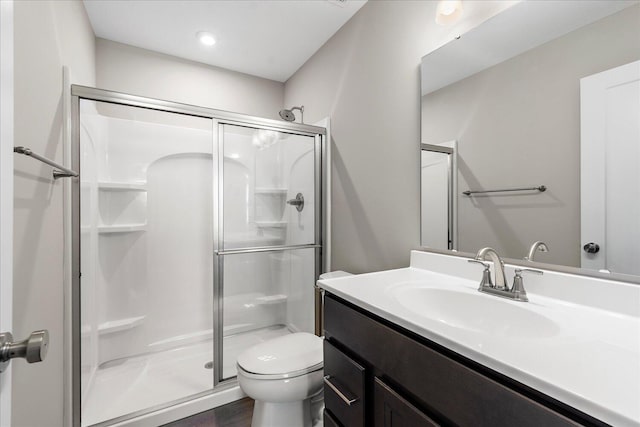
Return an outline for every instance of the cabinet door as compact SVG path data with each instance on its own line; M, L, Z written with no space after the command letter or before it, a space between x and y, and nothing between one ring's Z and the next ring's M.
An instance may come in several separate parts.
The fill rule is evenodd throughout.
M340 425L334 418L329 411L325 409L324 411L323 418L324 427L341 427Z
M374 380L374 427L436 427L439 425L397 393L377 377Z
M324 345L324 394L325 406L340 424L350 427L364 426L364 398L365 368L350 358L325 340Z

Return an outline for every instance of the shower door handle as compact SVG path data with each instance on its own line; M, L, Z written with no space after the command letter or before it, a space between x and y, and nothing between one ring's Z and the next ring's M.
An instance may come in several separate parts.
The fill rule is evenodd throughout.
M297 193L296 198L294 199L288 200L286 203L290 205L295 206L299 213L300 212L304 209L304 198L302 194L303 193Z
M14 342L12 334L8 332L0 333L0 372L4 371L12 359L17 358L24 358L29 363L36 363L44 360L47 353L49 342L49 334L47 330L34 331L26 340Z

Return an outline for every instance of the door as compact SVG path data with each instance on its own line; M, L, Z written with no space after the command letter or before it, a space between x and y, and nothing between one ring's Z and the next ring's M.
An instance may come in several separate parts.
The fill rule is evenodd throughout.
M321 142L320 135L281 131L248 125L220 124L218 155L218 170L222 172L216 186L217 196L221 209L215 212L217 228L216 244L217 292L221 297L218 309L218 334L223 337L218 374L222 381L236 376L236 358L245 349L262 341L295 332L314 332L314 286L320 267L320 154Z
M79 184L74 187L80 198L79 219L73 224L80 241L79 263L82 273L76 288L79 304L80 357L74 360L76 373L80 378L81 426L93 425L125 416L132 417L174 404L178 401L211 393L214 387L213 366L214 340L213 327L213 211L212 189L213 163L213 121L208 118L85 99L73 102L79 107Z
M10 331L12 326L12 271L13 185L13 75L13 5L11 1L1 1L0 6L0 149L0 332ZM11 370L7 369L0 376L0 425L7 426L11 424Z
M421 235L421 245L439 249L450 249L449 226L449 158L450 154L431 151L423 149L421 155Z
M640 275L640 265L637 261L640 257L640 127L638 119L640 115L640 60L581 79L581 267L626 274Z

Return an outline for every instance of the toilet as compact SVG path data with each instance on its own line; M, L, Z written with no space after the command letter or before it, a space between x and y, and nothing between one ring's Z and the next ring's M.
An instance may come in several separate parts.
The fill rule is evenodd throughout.
M313 427L322 425L323 389L323 339L310 333L298 332L276 338L256 345L242 352L237 359L237 376L240 387L247 395L255 400L251 427ZM319 279L325 279L346 276L351 274L340 271L322 274Z
M237 376L240 387L247 395L255 400L252 422L252 427L312 427L312 418L311 399L321 393L323 388L323 367L322 338L306 332L301 332L280 337L255 345L239 355L237 361Z

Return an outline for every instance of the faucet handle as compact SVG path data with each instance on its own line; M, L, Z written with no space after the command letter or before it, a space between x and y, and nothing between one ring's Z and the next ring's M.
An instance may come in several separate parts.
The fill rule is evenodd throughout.
M486 262L480 260L474 259L469 259L468 262L471 263L475 263L483 265L485 269L489 269L490 268L490 264Z
M514 299L521 301L528 301L527 294L523 282L522 273L531 273L539 275L543 275L543 271L535 269L523 268L515 268L515 274L512 287L510 291L514 296Z
M469 259L468 262L472 263L476 263L481 265L484 267L483 276L478 289L481 290L487 287L493 288L494 286L491 278L490 265L489 263L480 260L474 259Z
M544 273L542 270L526 268L516 268L515 271L516 276L521 277L521 274L527 272L527 273L531 273L539 275L543 275Z

